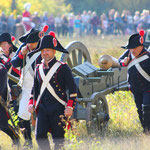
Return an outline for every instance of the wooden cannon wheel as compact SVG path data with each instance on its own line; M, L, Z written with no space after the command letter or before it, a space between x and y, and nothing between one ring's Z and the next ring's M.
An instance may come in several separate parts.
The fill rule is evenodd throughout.
M86 120L87 130L89 134L95 133L102 134L103 134L106 129L107 129L109 117L109 111L107 102L105 98L106 97L101 94L102 93L96 92L97 93L93 93L91 97L92 101L87 104L87 111L86 115L87 113Z
M68 63L66 64L68 64L70 68L72 68L76 66L81 64L86 61L91 62L91 58L89 53L88 50L84 44L78 41L74 41L70 43L64 48L70 53L68 54L63 53L61 57L61 61L66 62Z

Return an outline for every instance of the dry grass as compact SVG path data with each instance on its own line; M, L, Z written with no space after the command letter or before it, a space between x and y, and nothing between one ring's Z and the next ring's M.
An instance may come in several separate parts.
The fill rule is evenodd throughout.
M110 119L108 129L103 136L94 134L90 135L87 134L85 121L81 121L74 124L73 131L68 131L66 135L66 144L65 146L67 150L149 150L150 148L149 135L145 135L142 133L142 129L138 118L134 101L132 96L130 92L115 92L117 93L107 95L106 97L108 102L109 107ZM110 36L103 38L90 36L92 37L86 37L79 39L73 39L67 38L65 39L61 37L59 39L61 43L65 46L71 41L76 40L83 42L85 44L89 51L94 65L97 66L99 57L104 54L107 54L117 58L125 51L119 47L125 44L129 36ZM11 147L12 142L10 138L6 135L0 131L0 144L3 150L7 150L15 149ZM37 149L37 146L33 132L34 145L34 149ZM23 145L24 138L21 135L21 144ZM60 57L61 53L56 54Z
M121 46L126 45L128 37L129 36L115 36L111 35L109 36L104 37L106 38L102 38L99 36L97 37L91 36L80 38L75 38L71 39L69 38L65 39L61 37L59 39L63 46L66 46L69 42L74 41L79 41L83 43L87 48L89 51L90 55L92 59L92 63L96 66L98 65L98 60L102 55L107 54L112 56L116 58L117 58L125 51L121 48L120 48Z

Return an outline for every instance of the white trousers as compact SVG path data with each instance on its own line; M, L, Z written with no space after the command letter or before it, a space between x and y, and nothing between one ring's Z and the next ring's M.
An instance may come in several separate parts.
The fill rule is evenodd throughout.
M26 120L30 120L31 115L32 114L28 112L28 103L30 98L32 86L33 86L33 78L29 72L30 71L28 71L25 76L24 78L22 90L22 95L20 100L19 107L18 115L21 119Z

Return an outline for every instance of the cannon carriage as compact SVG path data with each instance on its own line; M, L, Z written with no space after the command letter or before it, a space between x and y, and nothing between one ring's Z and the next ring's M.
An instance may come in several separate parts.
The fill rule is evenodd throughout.
M126 90L128 89L127 80L127 69L122 67L108 68L109 69L98 68L93 65L92 66L90 55L87 48L86 47L83 43L76 41L69 43L66 47L66 48L69 53L70 54L62 54L61 59L61 61L66 62L72 70L76 83L78 87L78 94L76 107L74 112L73 117L74 118L78 120L86 120L86 123L88 131L93 131L93 129L101 132L101 131L105 130L108 124L109 118L109 110L106 98L105 97L106 94L112 93L115 91L122 90ZM102 62L105 59L103 58Z

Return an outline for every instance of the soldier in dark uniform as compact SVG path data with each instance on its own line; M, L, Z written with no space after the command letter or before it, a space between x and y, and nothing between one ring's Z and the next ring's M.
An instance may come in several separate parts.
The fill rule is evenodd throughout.
M38 43L38 40L41 38L38 36L40 31L32 29L29 33L20 38L20 42L21 40L23 43L19 50L17 51L17 55L15 55L11 62L14 67L21 67L21 77L19 83L22 88L22 95L20 100L18 114L19 120L19 124L20 128L24 129L23 132L23 133L25 140L24 147L27 147L32 148L33 146L32 144L31 129L30 123L31 115L27 110L28 102L33 84L34 74L35 65L41 63L41 58L42 60L40 53L34 57L34 54L29 56L28 57L29 52L30 52L35 49Z
M25 34L20 37L19 40L21 43L20 47L18 48L14 56L11 61L12 63L13 61L18 55L22 48L23 47L27 44L26 41L28 36L32 33L36 31L39 31L32 28L31 30L30 30ZM17 66L18 66L16 62L16 60L14 64L12 65ZM19 62L18 61L18 63L19 63Z
M26 46L27 43L26 42L27 37L32 33L36 31L39 31L32 28L31 30L30 30L25 34L20 37L19 40L22 44L21 44L15 53L15 54L12 58L10 62L13 66L14 67L22 69L23 65L23 59L20 59L18 56L18 55L22 49L22 48ZM12 89L13 94L12 92L12 94L18 98L19 95L21 91L20 92L20 87L18 90L18 86L13 86L14 91L14 93ZM14 110L17 115L18 112L18 108L19 108L17 100L14 100L13 102Z
M4 33L0 35L0 46L2 49L2 53L0 55L0 63L3 63L7 69L8 73L9 72L16 77L19 77L20 75L20 71L16 68L12 67L11 60L11 54L14 52L16 52L17 48L12 42L13 39L9 33ZM13 81L11 80L9 80L9 85L11 89L12 85L13 85L17 84Z
M134 98L136 105L138 114L143 128L144 128L144 132L150 132L150 53L144 48L143 41L144 32L142 29L139 33L135 34L132 35L129 39L128 45L127 46L123 46L122 48L127 49L121 57L120 55L119 61L121 66L127 66L128 70L128 76L127 74L129 85L130 85L130 89L134 96Z
M11 74L16 77L20 77L20 69L18 68L14 68L11 63L12 55L16 52L17 48L12 42L12 41L16 39L8 33L4 33L0 35L0 46L2 49L2 53L0 55L0 63L3 63L7 69L7 71ZM13 105L14 109L17 115L18 108L16 104L17 104L16 100L16 96L14 94L12 89L14 85L15 85L17 84L13 81L9 79L8 81L11 94L12 101L11 101Z
M17 133L15 132L11 125L8 124L8 117L9 117L7 112L5 108L2 104L6 104L2 101L5 101L6 103L7 97L7 71L6 67L2 64L0 62L0 130L1 130L7 134L12 140L14 145L19 146L19 137Z
M28 108L29 112L33 112L35 106L36 113L37 111L36 132L36 139L39 146L42 150L46 149L46 150L50 149L50 146L48 140L47 134L50 130L51 131L52 137L55 144L55 150L56 150L60 149L63 145L64 139L64 125L60 117L61 115L65 115L65 117L70 117L72 114L76 103L77 89L72 73L70 69L67 64L56 60L55 56L56 50L64 53L68 53L61 45L57 39L56 40L55 34L54 32L50 32L50 34L43 37L38 43L37 49L32 52L35 53L39 51L40 51L43 59L41 64L37 66L35 75L34 80L34 84L32 90L31 97L29 101ZM68 89L68 99L66 92Z

